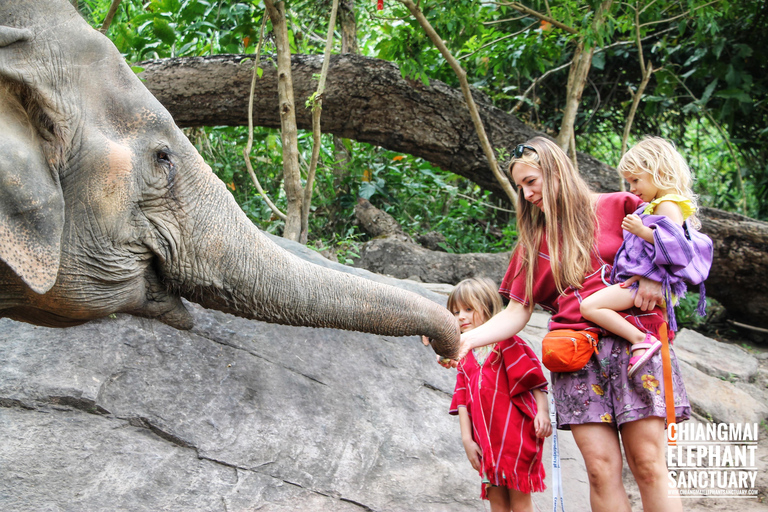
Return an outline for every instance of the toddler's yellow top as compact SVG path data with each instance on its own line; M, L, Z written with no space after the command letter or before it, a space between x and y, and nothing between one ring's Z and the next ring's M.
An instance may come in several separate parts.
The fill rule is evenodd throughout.
M695 213L696 209L691 200L683 196L676 194L668 194L659 198L655 199L647 205L643 212L645 214L653 214L659 203L666 201L671 201L676 203L680 207L683 216L683 220L685 220Z

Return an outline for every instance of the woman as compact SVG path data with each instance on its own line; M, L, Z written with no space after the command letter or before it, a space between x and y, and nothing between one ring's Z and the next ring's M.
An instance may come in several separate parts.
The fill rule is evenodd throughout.
M623 240L621 222L624 216L635 211L642 201L629 193L593 194L559 146L544 138L537 137L516 148L509 172L518 192L518 223L519 241L499 292L511 299L507 308L484 324L461 335L460 359L471 349L512 337L524 328L536 303L553 313L549 328L583 329L591 325L582 318L579 310L581 298L605 286L602 278L610 275L610 267ZM590 503L593 511L631 511L622 480L621 442L640 491L644 511L682 511L679 496L669 496L666 462L665 409L660 355L656 354L634 378L628 379L629 343L609 333L600 340L598 354L579 372L551 374L559 428L571 430L585 461L590 485ZM664 322L661 310L654 307L661 302L660 284L636 276L624 284L640 280L634 310L625 313L628 319L658 336L657 328ZM674 354L672 360L677 422L688 419L691 411Z

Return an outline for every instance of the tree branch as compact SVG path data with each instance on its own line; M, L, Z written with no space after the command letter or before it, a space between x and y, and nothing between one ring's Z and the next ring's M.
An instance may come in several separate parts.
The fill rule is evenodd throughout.
M637 28L642 28L648 26L665 23L668 23L690 14L700 9L708 6L715 3L719 2L721 0L713 0L705 4L701 5L687 11L676 16L662 20L660 20L644 23Z
M543 21L546 21L554 26L574 35L578 34L577 30L563 23L556 20L550 16L545 15L527 7L517 2L512 2L508 3L502 2L498 4L510 7L523 13L537 18Z
M283 233L285 238L295 241L299 241L301 230L301 216L303 196L298 161L298 134L291 68L291 53L285 13L285 1L264 0L265 5L271 19L277 48L279 110L281 123L284 182L287 204L287 216Z
M494 151L489 141L481 118L474 100L464 71L459 63L450 52L440 37L412 0L398 0L408 8L454 71L459 80L464 97L476 130L489 165L494 176L512 203L516 202L517 195L506 177L500 172Z
M106 34L107 30L108 30L120 4L121 0L113 0L100 30L101 34Z
M479 51L489 46L491 46L503 40L514 37L528 30L537 23L533 23L515 33L506 35L499 38L493 41L487 43L483 45L473 52L461 56L457 60L462 60L473 55Z
M313 187L321 144L321 131L320 120L322 109L322 96L325 89L325 84L330 62L330 57L333 44L334 29L338 7L338 0L333 0L322 68L317 90L313 96L307 101L308 105L312 110L312 122L313 144L310 164L304 190L304 199L302 205L302 213L300 243L306 244L308 236L308 219L313 191Z
M263 40L263 35L267 17L266 12L263 16L258 42L254 57L254 65L249 98L248 111L248 139L246 145L243 150L243 154L247 170L258 192L273 212L284 221L288 218L270 199L262 187L253 169L250 159L250 155L253 142L253 104L255 89L255 85L258 77L260 53Z

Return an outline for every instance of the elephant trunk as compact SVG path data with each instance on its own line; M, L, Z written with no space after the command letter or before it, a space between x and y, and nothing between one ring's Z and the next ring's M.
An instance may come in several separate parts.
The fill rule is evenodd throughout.
M394 336L425 335L432 339L432 346L437 353L445 357L457 355L460 335L457 322L447 309L415 293L307 262L282 249L260 232L234 203L237 219L230 219L233 230L206 229L207 236L197 239L204 245L196 248L199 265L201 253L205 255L203 278L183 279L182 294L206 307L261 321L291 325L331 328Z

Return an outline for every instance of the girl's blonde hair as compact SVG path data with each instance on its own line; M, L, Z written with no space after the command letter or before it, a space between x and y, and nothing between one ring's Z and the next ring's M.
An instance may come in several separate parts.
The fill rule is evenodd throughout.
M700 222L696 214L697 196L692 190L692 175L689 167L672 142L659 137L649 136L644 138L629 150L622 158L618 166L617 170L622 177L629 175L639 175L647 172L651 177L653 185L661 190L672 191L690 200L694 207L694 212L688 219L692 226L697 229L700 227Z
M490 278L469 278L458 283L448 297L447 306L448 310L452 312L456 310L461 306L466 306L483 315L485 322L493 316L500 312L503 308L503 303L496 284Z
M540 170L542 174L542 210L526 200L522 188L518 186L517 227L519 236L516 250L520 250L522 269L526 274L525 291L529 309L533 309L533 278L536 268L541 241L546 233L551 269L558 292L562 294L568 286L580 289L584 278L592 269L591 253L594 246L597 219L592 203L592 194L587 184L575 169L567 155L553 142L543 137L535 137L524 144L533 150L525 148L521 157L512 160L508 169L510 180L514 183L511 172L516 164L522 163Z

